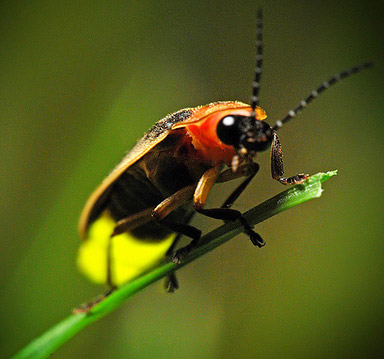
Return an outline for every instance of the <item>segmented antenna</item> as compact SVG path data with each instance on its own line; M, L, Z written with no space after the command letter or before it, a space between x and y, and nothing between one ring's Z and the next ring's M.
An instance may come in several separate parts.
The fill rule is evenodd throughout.
M254 80L252 84L252 88L251 105L252 110L251 117L255 118L255 107L259 104L259 100L260 82L262 73L263 55L263 39L262 35L263 21L263 17L262 10L263 9L259 8L257 14L257 26L256 49L256 63Z
M373 62L367 62L362 64L361 64L348 69L336 74L327 81L322 83L317 89L312 91L310 95L304 100L301 101L299 106L292 110L288 112L288 114L281 120L277 121L273 129L275 131L282 127L286 123L300 113L303 108L305 107L320 94L333 85L339 81L348 77L353 74L358 73L365 69L373 66Z

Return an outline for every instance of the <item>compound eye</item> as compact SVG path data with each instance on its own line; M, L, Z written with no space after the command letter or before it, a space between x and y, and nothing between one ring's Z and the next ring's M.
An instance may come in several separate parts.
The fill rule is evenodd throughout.
M237 141L238 143L238 123L237 119L233 116L229 115L230 116L226 116L219 121L216 131L217 131L217 135L222 142L228 145L234 145Z

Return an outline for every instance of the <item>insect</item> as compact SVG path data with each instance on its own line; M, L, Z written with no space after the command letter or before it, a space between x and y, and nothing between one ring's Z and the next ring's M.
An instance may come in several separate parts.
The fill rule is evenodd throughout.
M277 132L284 124L292 119L321 93L338 81L373 65L369 61L336 74L313 91L282 119L271 126L264 121L268 117L259 104L259 94L263 60L262 13L259 9L257 21L256 64L250 105L236 101L225 101L192 108L186 108L169 115L157 122L137 143L89 198L81 215L79 226L80 234L83 239L79 253L78 264L82 272L95 282L108 284L111 288L115 288L137 276L161 260L167 255L172 255L175 262L179 262L192 249L198 244L201 231L188 223L195 213L226 221L240 221L253 244L259 247L264 246L264 241L243 218L240 212L231 207L257 173L259 166L254 161L256 154L271 149L271 177L283 184L300 184L310 176L299 174L289 177L284 177L282 151ZM207 197L215 183L231 181L243 177L242 182L228 197L220 208L206 208ZM182 234L192 239L188 245L176 251L175 247ZM173 273L166 281L167 290L172 291L179 286Z

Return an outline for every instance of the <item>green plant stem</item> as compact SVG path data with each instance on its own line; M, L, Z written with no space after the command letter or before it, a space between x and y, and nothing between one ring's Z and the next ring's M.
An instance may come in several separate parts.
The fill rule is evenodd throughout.
M46 358L54 352L67 341L83 328L96 321L115 309L119 306L126 300L142 289L164 277L170 272L175 271L229 240L244 230L239 222L225 224L208 233L201 238L201 244L187 256L183 259L182 263L178 264L171 262L162 263L143 275L121 287L92 308L88 313L73 314L60 322L44 334L33 341L12 358ZM244 216L251 225L255 225L281 212L308 200L320 197L322 192L321 183L333 176L337 174L337 170L325 173L319 173L310 177L310 179L303 184L294 186L264 202L245 213Z

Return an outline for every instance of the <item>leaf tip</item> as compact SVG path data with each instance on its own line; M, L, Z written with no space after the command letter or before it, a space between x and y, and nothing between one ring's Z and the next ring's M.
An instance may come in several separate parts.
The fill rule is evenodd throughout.
M338 174L338 170L332 170L334 171L322 172L318 173L321 184L330 178L337 175Z

